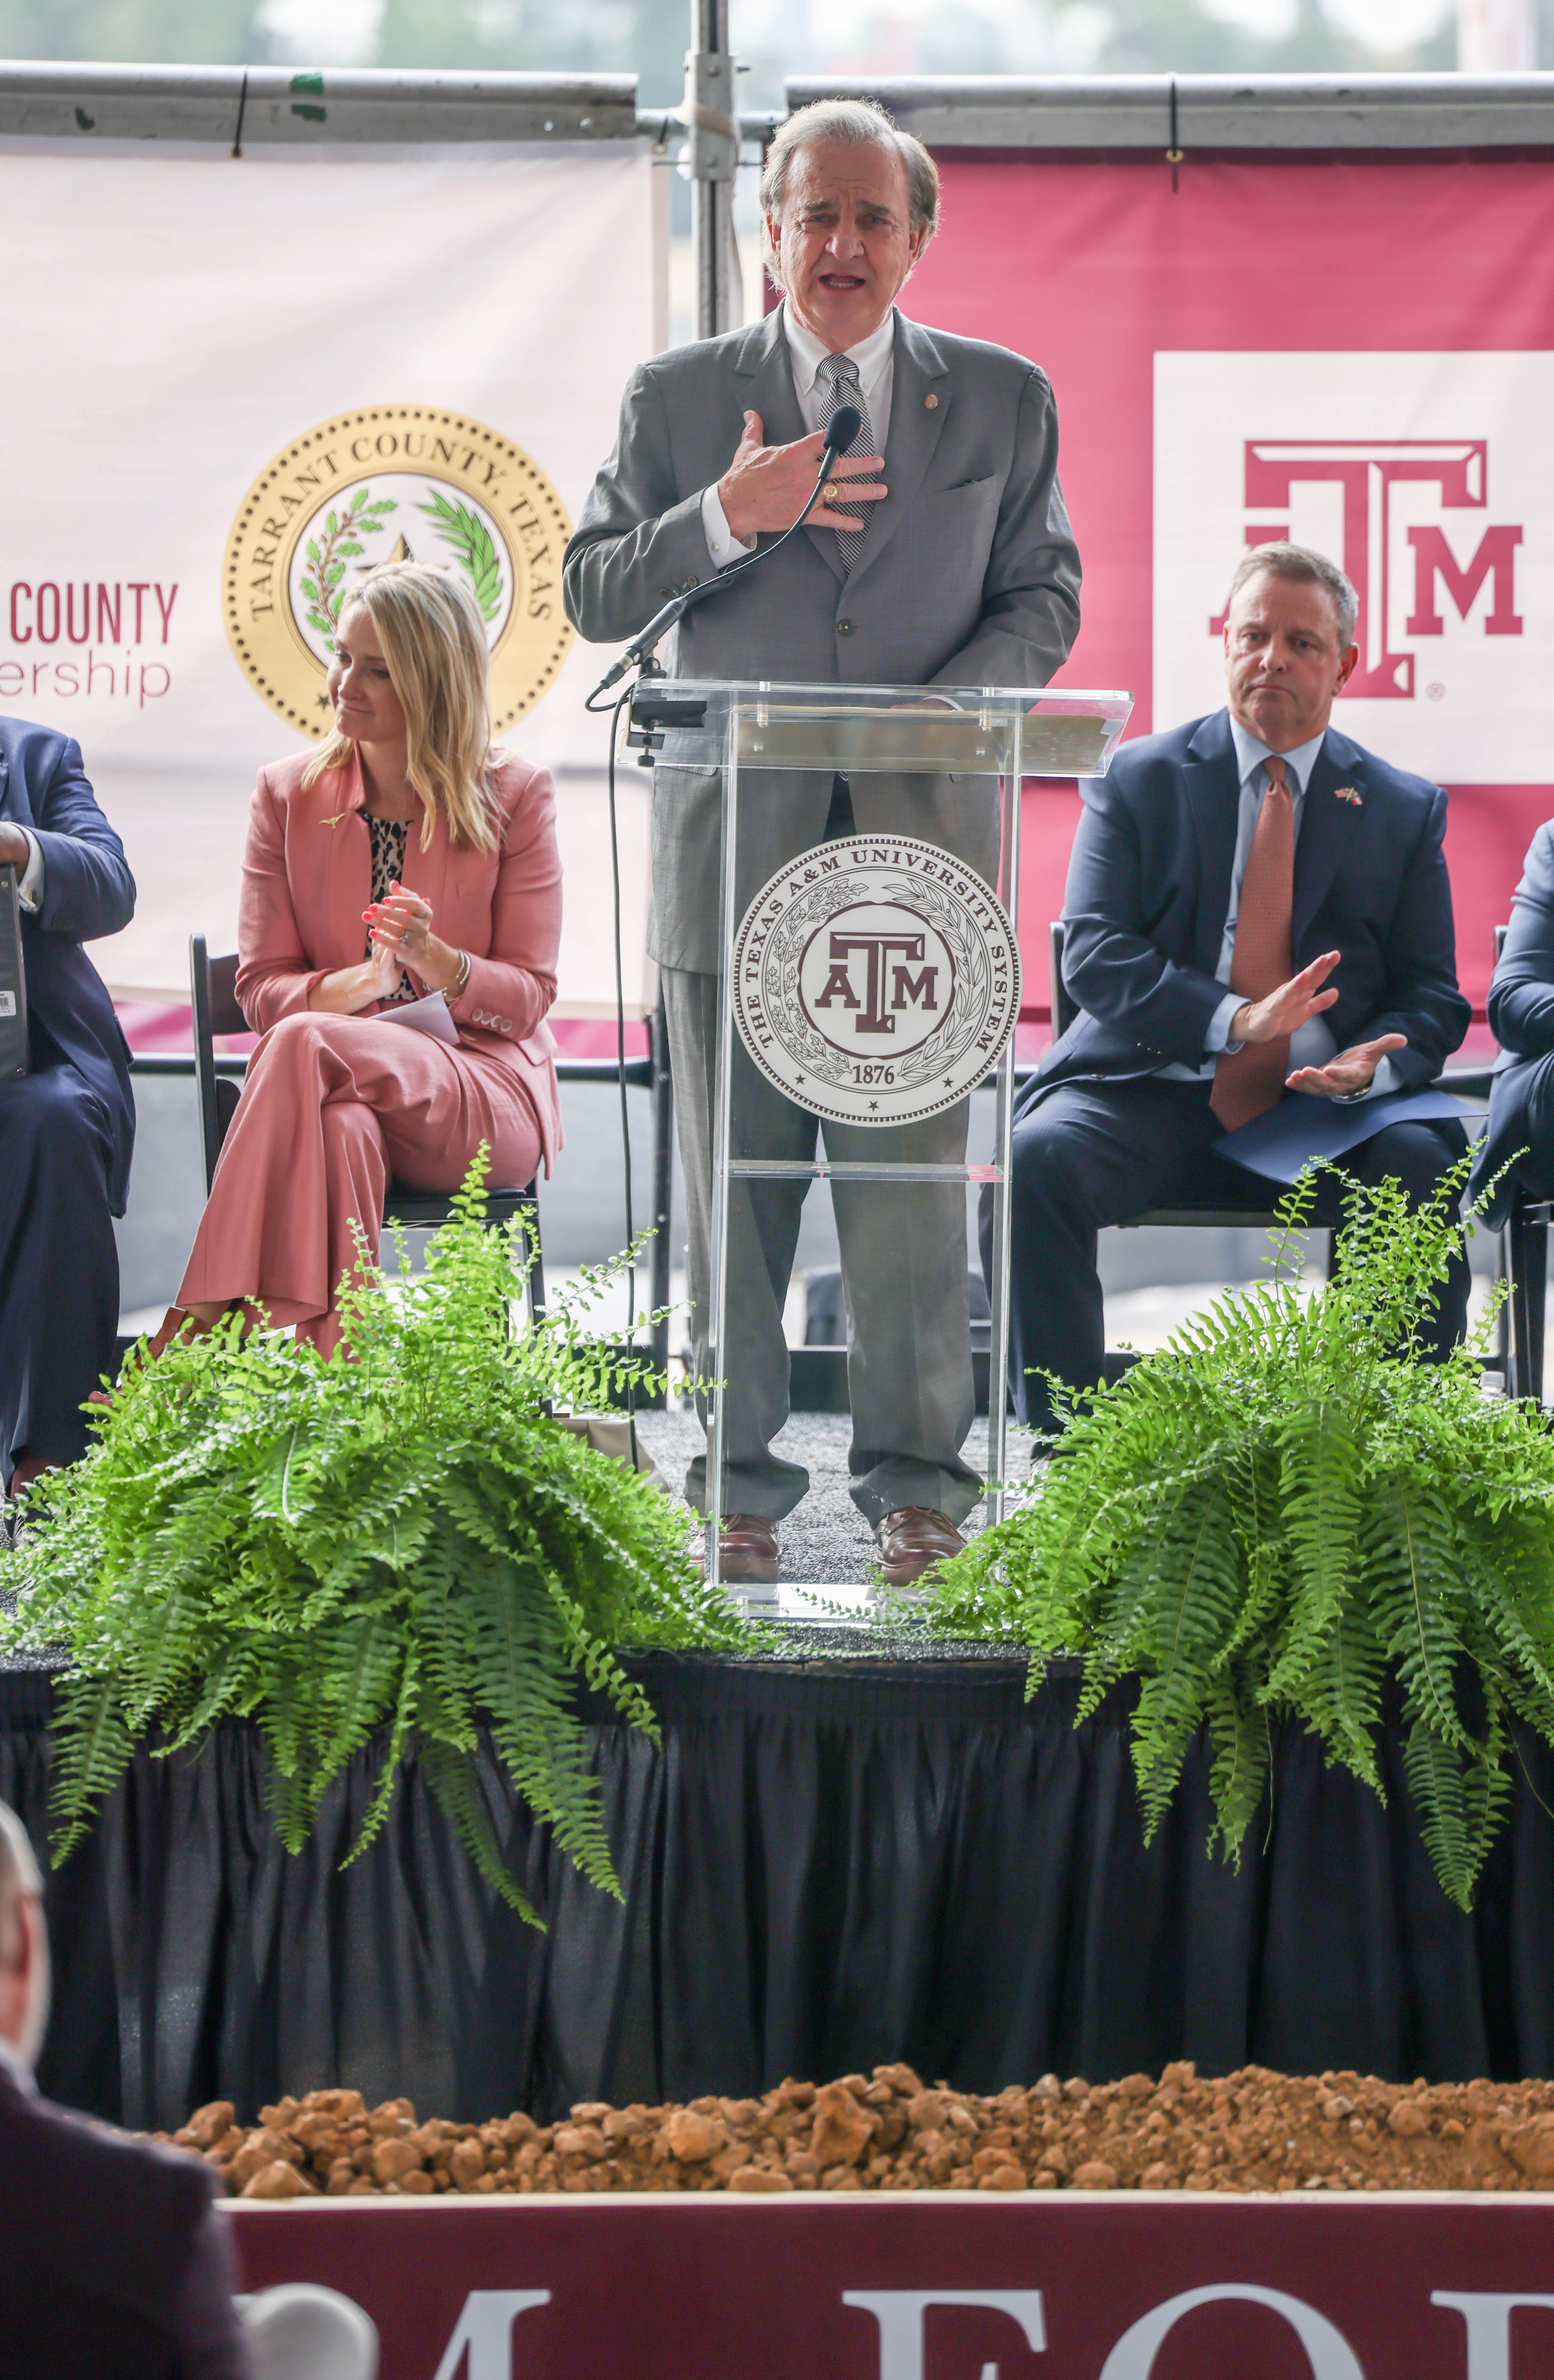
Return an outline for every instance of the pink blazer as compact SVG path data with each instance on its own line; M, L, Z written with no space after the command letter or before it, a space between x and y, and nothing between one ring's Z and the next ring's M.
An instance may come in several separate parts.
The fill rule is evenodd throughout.
M548 1174L563 1140L554 1039L544 1019L554 1000L562 909L561 866L554 828L554 789L549 771L510 757L494 776L504 822L497 852L453 847L445 821L438 819L430 848L422 851L419 821L408 832L403 881L431 905L434 932L472 957L467 983L450 1007L463 1043L511 1069L536 1110ZM262 1034L283 1017L306 1010L312 987L328 973L362 962L368 935L362 916L370 900L370 853L358 763L326 772L306 792L300 783L310 757L304 752L261 769L251 804L239 906L237 999L252 1029Z

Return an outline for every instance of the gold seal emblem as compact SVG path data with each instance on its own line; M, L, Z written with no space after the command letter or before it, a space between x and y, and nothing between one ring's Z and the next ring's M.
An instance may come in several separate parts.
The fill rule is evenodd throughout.
M325 679L350 573L375 562L410 558L454 567L470 584L489 627L493 730L500 735L527 712L552 686L573 638L561 601L561 560L572 527L555 489L533 461L504 435L470 417L427 406L379 404L312 426L270 461L245 494L229 535L223 574L224 613L234 655L257 691L287 723L318 739L333 723Z

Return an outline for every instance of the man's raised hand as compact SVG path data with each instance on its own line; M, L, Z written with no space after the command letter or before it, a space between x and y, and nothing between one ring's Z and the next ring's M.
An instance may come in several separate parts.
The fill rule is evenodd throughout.
M1291 1035L1310 1018L1330 1007L1338 998L1337 990L1321 989L1342 955L1337 951L1325 953L1293 978L1258 1002L1244 1003L1232 1018L1228 1038L1232 1043L1262 1043Z
M787 445L766 446L761 418L747 411L740 443L730 467L718 484L718 493L731 534L742 543L759 532L779 532L793 527L811 494L824 445L823 432L815 432ZM846 483L846 501L878 502L888 492L883 482L867 476L882 470L882 458L876 455L833 456L827 485ZM856 517L829 509L824 495L807 519L809 526L854 531L860 526Z

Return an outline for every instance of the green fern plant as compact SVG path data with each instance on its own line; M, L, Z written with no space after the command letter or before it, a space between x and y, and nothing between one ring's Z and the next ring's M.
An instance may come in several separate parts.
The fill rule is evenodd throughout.
M1402 1696L1404 1777L1442 1889L1464 1910L1508 1803L1512 1718L1554 1742L1554 1441L1535 1408L1483 1394L1479 1380L1494 1309L1445 1364L1422 1360L1420 1330L1454 1245L1465 1160L1430 1205L1412 1214L1397 1184L1348 1189L1335 1279L1314 1295L1301 1293L1292 1246L1317 1193L1312 1172L1284 1203L1268 1283L1227 1295L1111 1386L1063 1400L1066 1427L1020 1508L943 1569L929 1603L932 1625L952 1634L992 1634L1030 1646L1032 1692L1054 1653L1083 1656L1082 1720L1122 1677L1138 1679L1132 1751L1146 1829L1152 1836L1177 1790L1187 1748L1201 1727L1210 1738L1214 1837L1235 1857L1268 1783L1270 1718L1290 1718L1317 1732L1327 1753L1382 1794L1377 1746L1390 1681Z
M376 1733L382 1747L376 1794L349 1857L355 1858L384 1824L403 1759L413 1748L475 1864L503 1900L539 1923L498 1847L476 1773L477 1731L484 1721L508 1779L586 1876L618 1896L576 1694L584 1680L635 1725L655 1734L650 1705L616 1658L622 1646L735 1645L746 1633L733 1604L689 1567L683 1518L655 1487L565 1430L552 1408L598 1412L628 1369L583 1330L583 1306L615 1267L591 1271L535 1330L511 1335L506 1318L528 1269L520 1225L483 1229L483 1150L415 1278L400 1243L397 1280L370 1266L344 1300L344 1341L329 1360L284 1334L238 1335L237 1319L126 1376L84 1461L34 1489L21 1547L0 1558L0 1586L20 1590L0 1646L56 1645L69 1655L56 1700L53 1785L55 1858L67 1855L151 1730L164 1753L199 1745L223 1716L256 1719L269 1749L273 1813L287 1848L302 1847L331 1782Z

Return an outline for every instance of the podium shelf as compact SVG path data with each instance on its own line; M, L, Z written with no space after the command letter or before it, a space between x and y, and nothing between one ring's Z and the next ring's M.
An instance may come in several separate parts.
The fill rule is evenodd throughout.
M772 1179L860 1181L900 1183L1000 1184L1006 1178L997 1163L943 1163L816 1160L810 1161L731 1158L726 1166L730 1179Z

